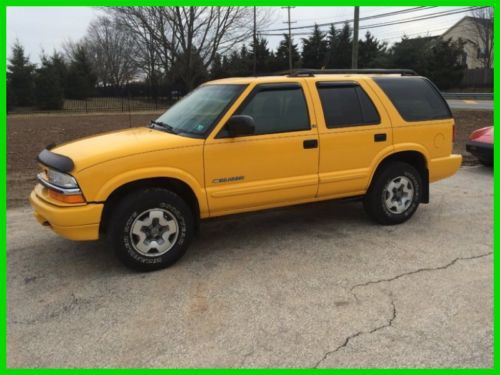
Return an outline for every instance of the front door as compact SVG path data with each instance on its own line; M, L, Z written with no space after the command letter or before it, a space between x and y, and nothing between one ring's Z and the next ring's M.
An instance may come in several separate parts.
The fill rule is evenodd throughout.
M319 146L314 114L302 81L289 83L272 83L256 85L234 114L251 116L255 122L255 134L231 138L223 126L207 139L204 152L205 160L205 180L209 209L212 216L278 206L294 202L305 201L316 196L318 184L318 176Z

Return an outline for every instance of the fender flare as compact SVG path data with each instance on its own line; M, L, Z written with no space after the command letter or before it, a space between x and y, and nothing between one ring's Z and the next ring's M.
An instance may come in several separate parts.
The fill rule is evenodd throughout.
M200 214L204 216L208 214L208 207L205 190L201 184L190 174L180 169L165 167L152 167L148 168L143 168L130 171L117 175L107 181L101 186L96 195L96 201L105 202L112 193L117 189L129 183L136 182L142 180L158 178L167 178L179 180L187 185L192 191L197 199L200 210Z
M378 154L370 168L371 173L366 188L367 191L371 184L376 172L384 161L391 156L401 152L416 152L422 155L425 163L426 169L422 176L423 182L422 203L429 203L429 173L428 168L430 157L428 152L422 145L414 143L401 143L396 145L395 145L390 149L388 148L384 149Z

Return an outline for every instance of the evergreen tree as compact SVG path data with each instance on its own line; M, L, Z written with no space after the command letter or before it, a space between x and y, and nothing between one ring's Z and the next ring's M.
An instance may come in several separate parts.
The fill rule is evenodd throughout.
M333 68L334 66L335 61L335 56L337 52L338 44L338 32L333 24L332 24L328 32L327 37L327 54L325 59L326 61L325 67L328 68Z
M337 34L335 40L334 48L332 52L332 68L350 68L352 64L352 40L351 36L352 32L350 25L346 22L343 27Z
M9 59L7 74L7 86L8 90L7 97L10 98L10 105L15 106L31 106L34 102L34 77L35 65L30 63L29 58L25 55L24 48L17 41L12 48L12 53Z
M35 84L35 90L36 104L40 109L51 110L57 110L62 108L64 103L64 90L60 80L59 74L56 67L52 63L46 56L42 56L41 63L41 67L36 71Z
M229 56L224 55L222 58L222 71L224 72L224 76L228 77L229 76L231 75L231 68L230 61L228 57Z
M222 65L226 76L247 76L252 74L252 70L251 61L249 58L249 54L246 46L244 44L239 51L235 50L234 49L228 57L224 56L222 61Z
M446 89L451 87L455 87L460 83L466 68L462 63L463 47L463 43L456 43L449 41L445 41L438 37L425 37L409 38L404 36L400 42L394 44L390 51L390 66L397 68L406 68L415 70L418 74L429 77L440 89Z
M285 71L289 69L289 38L288 34L283 34L283 38L280 42L275 54L274 53L274 58L271 62L271 66L270 68L272 72L281 71ZM291 50L292 60L292 64L294 69L300 67L300 55L297 44L294 44L292 38Z
M213 60L210 71L210 78L212 79L216 79L223 78L226 76L224 71L223 64L223 59L220 54L216 53Z
M458 86L462 79L466 69L466 67L461 57L463 54L463 44L439 38L435 38L432 42L425 55L425 68L423 69L421 74L427 75L441 90L447 89Z
M54 52L50 58L50 63L51 65L55 70L59 79L59 82L62 88L65 89L67 85L68 67L66 62L62 54L56 51L54 51Z
M325 38L325 34L319 29L318 25L315 25L312 35L310 37L302 39L303 43L302 58L302 65L306 68L320 68L326 65L326 61L325 60L327 56L327 46L328 42Z
M251 44L251 52L247 56L241 55L243 61L247 61L248 67L249 75L253 73L253 63L254 53L256 54L257 60L256 68L257 74L270 73L271 60L273 59L273 55L267 46L269 44L265 38L257 38L255 47L253 41Z
M172 68L174 80L174 86L179 89L183 93L189 92L203 82L207 80L209 74L206 68L198 51L193 51L189 57L189 59L187 53L183 53L178 56Z
M66 97L73 99L85 99L93 95L97 79L92 67L90 60L85 49L82 45L78 45L75 49L70 64L67 77Z
M358 64L359 68L383 68L387 63L387 47L386 43L379 42L368 30L365 35L365 40L359 40Z
M431 38L427 37L408 38L407 36L403 36L400 42L395 43L390 50L390 63L391 67L404 69L405 68L414 70L421 73L426 64L425 60L426 50L430 47L429 43Z

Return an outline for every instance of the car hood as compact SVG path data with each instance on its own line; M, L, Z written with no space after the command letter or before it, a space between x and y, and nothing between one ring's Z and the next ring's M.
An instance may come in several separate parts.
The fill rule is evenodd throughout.
M55 153L66 156L73 160L74 164L73 172L77 172L90 167L108 161L128 156L137 155L155 151L199 145L203 143L202 139L189 138L145 127L140 127L106 133L99 135L84 138L60 145L50 150Z

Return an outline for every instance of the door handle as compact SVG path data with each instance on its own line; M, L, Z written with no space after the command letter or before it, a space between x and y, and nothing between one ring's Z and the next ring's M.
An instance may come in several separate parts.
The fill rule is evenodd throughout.
M375 134L374 137L374 142L382 142L386 141L387 137L386 133L378 133L380 134Z
M308 149L317 148L318 146L318 140L316 139L312 139L308 140L304 140L303 142L303 145L304 149Z

